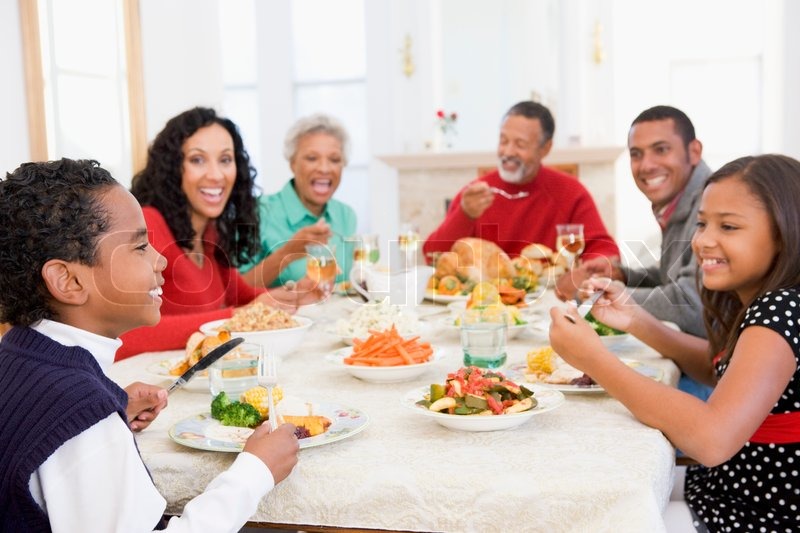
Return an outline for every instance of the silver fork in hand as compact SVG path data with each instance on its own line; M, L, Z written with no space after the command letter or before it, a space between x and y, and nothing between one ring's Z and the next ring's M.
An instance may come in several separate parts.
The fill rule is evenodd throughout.
M258 381L259 385L265 387L267 391L268 413L269 421L271 429L274 430L278 428L278 415L275 409L273 394L273 389L277 384L277 366L276 357L272 354L266 354L262 353L259 357L258 366Z
M530 193L526 191L521 191L517 193L510 193L504 190L493 186L489 188L493 192L507 199L511 200L520 199L529 196Z

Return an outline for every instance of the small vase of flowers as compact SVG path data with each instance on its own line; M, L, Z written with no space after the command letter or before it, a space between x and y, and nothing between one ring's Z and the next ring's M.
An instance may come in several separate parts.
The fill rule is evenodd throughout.
M452 112L448 113L441 109L436 111L436 123L441 139L441 145L445 148L450 149L453 145L453 140L457 133L456 124L458 117L457 112Z

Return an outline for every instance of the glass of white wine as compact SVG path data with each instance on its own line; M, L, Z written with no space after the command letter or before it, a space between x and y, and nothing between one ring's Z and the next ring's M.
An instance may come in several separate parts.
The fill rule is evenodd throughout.
M556 241L556 248L559 254L564 256L567 260L568 264L568 268L572 268L576 260L584 250L585 246L584 229L583 224L556 224L556 230L557 234Z

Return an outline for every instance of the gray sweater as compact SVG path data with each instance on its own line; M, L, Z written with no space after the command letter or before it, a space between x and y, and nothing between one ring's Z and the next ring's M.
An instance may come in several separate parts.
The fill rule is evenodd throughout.
M636 301L657 318L676 323L682 331L706 338L702 317L702 307L696 285L697 267L691 248L691 240L695 230L698 211L704 182L712 173L709 167L701 160L694 169L687 185L662 235L661 256L659 264L646 268L623 267L628 286L633 288L633 296Z

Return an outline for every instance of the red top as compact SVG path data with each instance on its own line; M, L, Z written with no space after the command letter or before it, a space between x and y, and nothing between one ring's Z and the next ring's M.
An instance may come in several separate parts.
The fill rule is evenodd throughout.
M143 211L148 230L151 245L166 258L168 263L165 269L160 322L157 326L137 328L121 336L123 343L116 355L116 361L143 352L184 348L188 338L203 323L232 316L233 308L248 303L266 290L253 288L241 276L235 268L223 267L213 256L217 236L214 224L209 224L203 237L204 245L204 261L202 267L197 266L176 243L173 235L162 215L154 207L144 207Z
M444 221L428 238L423 247L425 253L449 251L456 240L465 237L476 237L495 242L513 258L529 243L541 243L555 249L556 233L556 224L567 223L583 223L586 244L583 256L619 256L619 249L605 227L594 202L588 191L575 177L542 165L533 181L520 185L504 182L496 170L478 179L513 194L523 191L529 192L529 196L520 199L510 200L496 194L490 207L477 219L470 219L460 207L463 188L453 199Z

